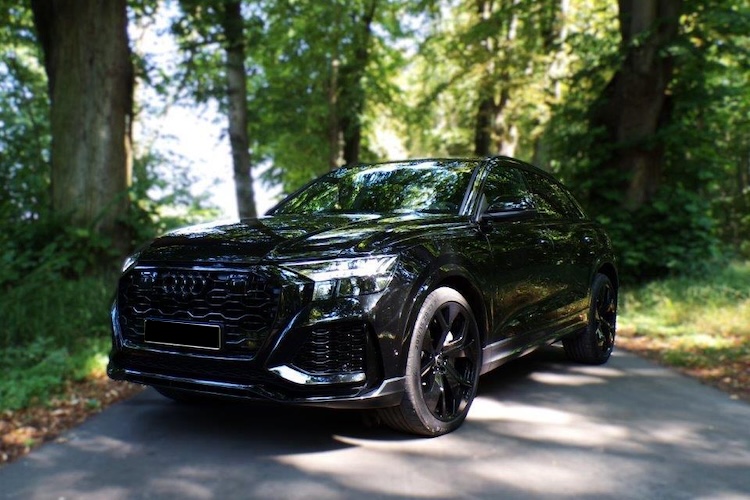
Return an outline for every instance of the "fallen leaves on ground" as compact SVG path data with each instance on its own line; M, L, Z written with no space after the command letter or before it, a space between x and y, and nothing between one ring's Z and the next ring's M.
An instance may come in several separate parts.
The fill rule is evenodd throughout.
M665 341L641 335L626 329L618 329L617 346L674 369L699 380L705 384L713 386L729 394L732 399L739 399L750 402L750 356L723 360L719 366L715 364L702 367L694 367L676 366L666 361L666 355L672 347Z
M111 404L134 395L142 390L142 386L123 382L116 382L103 377L94 377L82 381L70 382L64 389L61 395L44 404L38 404L16 411L5 411L0 414L0 465L10 462L26 454L43 443L57 439L65 431L81 423L90 416L101 411Z

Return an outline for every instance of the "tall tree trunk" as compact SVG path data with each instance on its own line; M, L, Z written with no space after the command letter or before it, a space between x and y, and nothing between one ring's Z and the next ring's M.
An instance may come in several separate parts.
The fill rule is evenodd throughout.
M498 79L501 85L499 100L494 95L496 82L489 80L482 84L480 92L479 108L475 124L474 145L474 153L478 156L487 156L495 154L500 154L510 156L514 156L517 143L517 134L513 125L508 126L505 112L510 99L510 93L507 85L509 80L508 73L504 71Z
M493 128L497 111L497 104L495 100L495 80L494 76L495 56L494 52L497 44L494 36L488 36L480 43L487 58L487 65L484 69L485 74L480 83L477 114L475 119L474 142L474 155L481 157L492 155L493 143ZM479 23L489 21L494 6L492 0L477 0L477 18Z
M342 70L342 83L341 92L346 92L348 97L344 101L348 104L346 113L340 112L339 116L343 138L343 152L345 164L354 164L359 163L361 145L362 129L361 117L364 112L365 100L365 93L362 82L369 60L369 47L372 31L371 27L379 0L371 0L362 14L359 25L360 30L355 34L356 39L353 57L353 61Z
M69 217L72 225L90 228L112 241L114 247L122 253L126 252L131 242L119 221L129 208L127 192L131 179L131 145L130 122L132 115L134 75L127 32L126 0L31 0L34 21L44 54L51 108L52 207L56 213Z
M495 111L495 107L494 98L490 95L480 97L478 110L475 124L474 141L474 154L479 157L483 157L491 155L492 139L492 125L494 121Z
M509 123L506 113L511 98L509 89L510 75L506 67L508 62L502 60L502 55L497 53L499 45L498 37L502 36L509 46L515 41L518 20L514 12L508 19L502 31L487 37L481 42L487 58L485 74L480 83L478 107L474 136L474 153L478 156L488 156L493 154L514 155L517 142L517 132L514 126ZM494 14L494 9L499 6L492 0L480 0L476 3L479 22L487 22ZM515 7L517 0L512 0L511 4Z
M232 153L235 188L238 210L240 218L252 218L257 216L255 205L248 131L246 74L245 69L245 50L244 21L241 11L241 2L237 0L224 2L222 24L226 41L226 67L228 118L229 122L228 129Z
M331 62L329 86L328 89L328 132L329 154L329 168L332 170L339 166L339 159L341 155L340 136L340 122L338 116L338 95L339 91L338 78L340 61L338 57L334 57Z
M603 126L611 142L617 145L612 164L626 174L627 183L622 186L625 207L635 209L651 200L659 187L664 150L657 137L657 132L670 121L670 105L667 90L673 74L673 60L665 49L677 36L682 0L619 0L619 15L621 36L625 59L605 90L601 104L592 121L595 126Z

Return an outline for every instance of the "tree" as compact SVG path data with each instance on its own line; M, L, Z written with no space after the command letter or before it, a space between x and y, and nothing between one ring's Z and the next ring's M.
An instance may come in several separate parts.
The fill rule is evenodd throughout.
M414 148L427 154L445 150L445 154L486 156L492 154L504 154L531 158L544 123L549 119L549 108L555 98L551 69L559 50L563 2L559 0L532 1L528 0L466 0L461 2L438 2L442 15L436 16L420 52L421 60L416 70L417 87L416 92L420 108L433 118L432 124L416 123L418 133L424 136L412 141ZM432 135L426 128L436 131Z
M93 231L109 241L121 253L126 253L131 240L120 221L129 208L127 192L131 174L131 146L130 121L132 116L134 75L127 32L126 0L32 0L34 23L43 50L50 102L51 158L51 198L53 210L69 219L71 224Z
M369 61L370 53L370 41L372 34L372 25L378 5L378 0L355 2L353 12L349 15L352 22L351 48L348 60L341 69L341 86L335 90L341 93L339 100L343 105L343 111L336 111L343 140L343 158L345 164L354 164L359 163L362 137L362 118L365 108L366 97L363 82Z
M647 280L670 272L703 271L705 264L721 252L721 237L742 249L741 232L747 233L749 218L742 214L747 201L740 186L746 169L749 100L746 92L750 62L750 4L745 0L697 0L681 3L646 2L601 4L585 0L575 0L575 22L566 40L570 75L565 83L564 101L557 107L545 135L550 146L550 166L567 181L592 215L606 224L620 255L619 261L623 276L631 280Z
M228 128L233 160L235 186L239 216L243 218L257 217L255 205L252 177L249 137L248 138L247 88L245 64L245 48L244 19L242 15L240 1L228 1L222 4L222 26L225 38L227 103L229 123Z
M248 56L248 39L252 36L246 28L247 21L244 16L242 2L238 0L214 0L210 1L180 0L181 15L173 21L172 29L183 54L180 72L174 79L180 82L178 93L186 90L198 104L216 100L227 117L228 133L232 153L235 193L240 218L253 217L257 215L254 198L251 149L249 131L248 98L247 94L248 80L247 62Z
M293 190L318 175L343 163L354 163L376 159L376 154L369 148L372 137L371 106L384 101L390 106L394 95L392 79L401 62L392 45L402 37L399 14L407 3L402 0L366 0L319 2L296 2L288 0L265 1L263 12L263 42L251 56L258 70L250 85L251 112L255 118L251 126L259 154L273 165L265 178L282 184L285 191Z
M638 0L619 0L619 17L623 62L602 94L602 101L593 118L593 127L603 126L609 143L615 145L611 162L622 173L627 185L623 192L624 206L634 209L651 200L659 187L664 159L664 148L658 137L659 131L670 123L671 105L667 91L673 77L674 61L669 49L677 37L683 0L658 0L646 2Z

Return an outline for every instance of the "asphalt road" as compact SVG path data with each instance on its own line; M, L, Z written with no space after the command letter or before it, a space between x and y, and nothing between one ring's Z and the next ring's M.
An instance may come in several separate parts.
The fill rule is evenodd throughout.
M359 413L247 405L187 406L172 403L151 390L113 406L67 434L62 441L43 446L25 458L0 469L0 497L29 499L236 498L411 498L698 499L750 499L750 405L729 399L728 395L629 354L618 351L604 367L583 367L566 362L558 349L552 348L501 368L481 379L480 393L462 429L435 439L414 438L363 424Z

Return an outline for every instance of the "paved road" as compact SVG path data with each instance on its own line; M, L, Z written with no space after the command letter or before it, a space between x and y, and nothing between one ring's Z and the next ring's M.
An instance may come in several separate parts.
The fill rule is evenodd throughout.
M504 367L481 379L480 393L464 426L455 433L435 439L418 439L363 425L358 413L308 409L242 406L189 407L167 401L152 390L112 407L66 435L64 441L45 445L24 459L0 469L0 497L29 499L236 498L532 498L619 499L750 498L750 405L629 354L619 351L605 367L583 367L567 363L556 348L549 349Z

